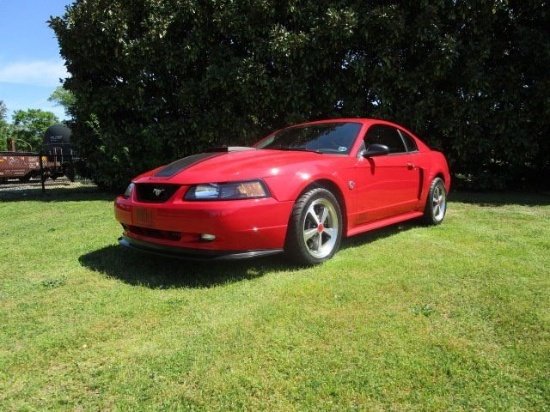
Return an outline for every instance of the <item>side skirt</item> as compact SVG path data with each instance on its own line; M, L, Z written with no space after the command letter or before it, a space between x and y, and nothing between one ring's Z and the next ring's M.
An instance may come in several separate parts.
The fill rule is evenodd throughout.
M398 223L416 218L423 216L422 212L415 211L413 212L409 212L404 214L389 218L381 219L373 222L369 222L352 228L347 230L347 236L352 236L369 231L392 225Z

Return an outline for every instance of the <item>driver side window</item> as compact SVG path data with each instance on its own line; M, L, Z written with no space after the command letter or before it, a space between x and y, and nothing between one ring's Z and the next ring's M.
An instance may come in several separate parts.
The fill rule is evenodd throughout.
M364 141L366 148L373 144L379 144L386 145L389 149L390 154L397 153L402 153L406 152L406 149L402 139L397 129L389 126L383 125L374 125L368 130L366 135Z

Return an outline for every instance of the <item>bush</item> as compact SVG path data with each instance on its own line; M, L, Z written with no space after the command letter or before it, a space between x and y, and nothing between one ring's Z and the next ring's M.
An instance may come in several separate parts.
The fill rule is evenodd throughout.
M477 3L472 0L452 2L442 0L391 4L384 2L345 2L333 0L259 1L196 0L161 2L156 0L116 1L76 1L62 17L51 18L50 25L55 30L71 76L63 86L74 94L76 102L72 108L74 137L81 153L89 160L97 182L106 187L122 188L130 177L153 166L220 144L249 144L269 130L302 120L341 116L382 117L404 124L448 155L453 171L491 188L517 180L528 184L534 170L548 171L550 106L547 101L550 40L545 29L550 25L547 7L537 0ZM493 174L492 164L506 164L511 168L499 168L498 176Z

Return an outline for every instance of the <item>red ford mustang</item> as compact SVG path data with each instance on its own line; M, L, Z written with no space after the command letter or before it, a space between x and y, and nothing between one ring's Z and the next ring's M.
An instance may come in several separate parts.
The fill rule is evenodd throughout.
M441 224L446 212L446 197L450 187L450 176L447 163L442 153L432 150L409 131L398 125L386 121L371 119L333 119L297 125L275 132L251 147L228 147L186 157L138 176L115 202L115 217L123 226L123 235L118 241L123 245L154 253L187 258L228 259L258 256L282 252L301 264L316 264L331 258L338 250L342 238L421 216L429 224Z

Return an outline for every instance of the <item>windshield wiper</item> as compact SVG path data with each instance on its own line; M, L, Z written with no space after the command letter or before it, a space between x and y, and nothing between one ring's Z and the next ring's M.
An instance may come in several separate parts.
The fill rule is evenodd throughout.
M316 150L303 148L297 147L287 147L279 146L275 146L273 147L265 147L264 149L278 150L285 151L291 151L310 152L320 154L324 154L320 150Z

